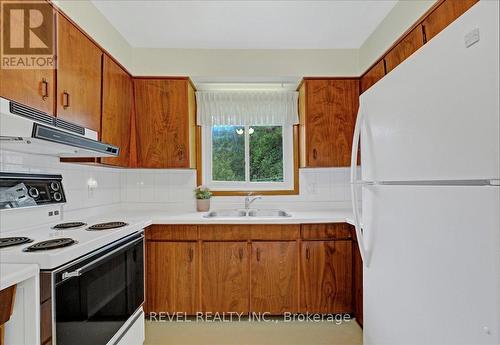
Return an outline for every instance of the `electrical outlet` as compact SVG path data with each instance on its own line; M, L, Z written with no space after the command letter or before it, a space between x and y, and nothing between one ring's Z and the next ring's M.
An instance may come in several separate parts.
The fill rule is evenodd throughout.
M480 41L480 35L479 28L476 28L466 34L464 38L465 46L467 48L471 47L471 46Z

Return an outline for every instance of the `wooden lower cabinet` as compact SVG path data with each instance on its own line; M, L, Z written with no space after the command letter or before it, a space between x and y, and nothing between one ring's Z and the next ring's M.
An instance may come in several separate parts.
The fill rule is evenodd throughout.
M286 312L338 313L358 313L360 309L353 304L361 299L354 300L353 295L362 291L361 280L354 278L353 261L360 258L354 256L356 245L351 234L351 227L346 224L319 224L291 225L154 225L146 229L146 312L178 312L193 315L199 312L221 313L226 312L249 313L268 313L274 315L281 315Z
M336 241L303 241L301 251L301 290L300 299L302 312L319 313L348 313L352 312L352 242L349 240L338 240Z
M146 310L148 313L155 312L166 312L170 313L177 312L183 312L194 315L198 310L197 295L198 279L198 254L196 242L175 242L147 241L147 277Z
M202 244L201 273L202 284L201 295L202 311L207 312L228 312L249 313L249 263L248 246L247 242L206 242Z
M251 274L251 290L250 311L260 313L270 313L276 315L282 314L285 312L298 312L298 247L296 241L290 242L252 242L252 249Z

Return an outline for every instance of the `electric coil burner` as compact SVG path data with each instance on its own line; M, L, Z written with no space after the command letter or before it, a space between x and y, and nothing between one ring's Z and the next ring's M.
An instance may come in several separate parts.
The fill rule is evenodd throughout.
M53 239L40 242L38 242L22 250L27 252L36 251L41 251L55 249L64 247L72 245L78 242L70 238L56 238L58 239Z
M57 230L63 230L76 228L81 227L87 225L86 223L82 222L67 222L63 223L57 224L56 225L52 227L52 229Z
M29 238L25 237L7 237L5 238L0 238L0 248L4 248L6 247L18 245L28 243L33 242L33 240Z
M89 231L93 231L106 230L118 228L123 227L128 225L129 224L124 222L118 221L114 221L116 222L109 222L96 224L91 226L86 229Z

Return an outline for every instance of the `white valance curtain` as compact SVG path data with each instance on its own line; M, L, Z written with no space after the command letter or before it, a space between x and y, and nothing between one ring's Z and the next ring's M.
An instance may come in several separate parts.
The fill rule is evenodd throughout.
M197 109L197 124L202 126L225 125L293 125L298 123L298 92L287 91L196 91Z

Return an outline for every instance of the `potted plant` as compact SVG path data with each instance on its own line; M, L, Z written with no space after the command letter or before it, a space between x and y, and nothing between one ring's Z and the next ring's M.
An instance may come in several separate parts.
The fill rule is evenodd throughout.
M210 207L210 198L212 197L212 193L208 187L204 186L198 186L195 190L195 196L197 200L197 211L200 212L205 212L209 211Z

